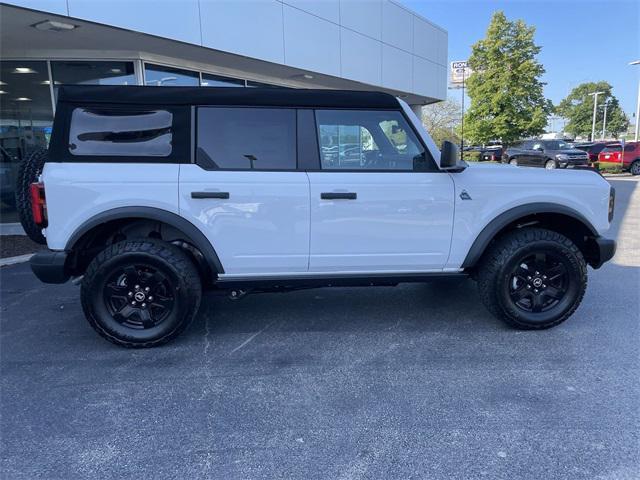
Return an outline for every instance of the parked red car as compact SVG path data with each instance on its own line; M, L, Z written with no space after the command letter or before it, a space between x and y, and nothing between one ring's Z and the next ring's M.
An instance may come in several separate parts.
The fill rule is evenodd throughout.
M622 170L631 172L634 175L640 175L640 142L626 142L623 152L621 144L613 144L608 146L601 151L598 157L598 162L601 167L610 166L622 165Z
M601 151L605 148L610 145L615 145L616 142L601 142L591 142L579 144L575 144L574 147L580 150L587 152L589 159L589 164L594 167L598 162L598 157Z

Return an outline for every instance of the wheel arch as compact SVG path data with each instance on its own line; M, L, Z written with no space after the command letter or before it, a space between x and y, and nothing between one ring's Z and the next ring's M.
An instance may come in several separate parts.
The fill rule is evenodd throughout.
M538 202L517 206L502 213L489 222L479 233L468 252L462 265L466 269L475 267L489 246L502 235L508 231L533 225L556 231L570 238L579 248L589 263L597 263L593 250L592 239L599 236L598 232L588 219L572 208L559 204Z
M175 213L154 207L121 207L102 212L88 219L75 230L66 243L65 250L71 252L82 250L93 241L98 234L106 235L127 225L143 222L151 223L158 226L158 232L161 226L165 226L178 233L178 237L195 249L202 255L201 263L196 259L206 271L207 276L213 278L216 274L225 273L222 264L214 248L202 231L189 221ZM84 263L79 261L80 266Z

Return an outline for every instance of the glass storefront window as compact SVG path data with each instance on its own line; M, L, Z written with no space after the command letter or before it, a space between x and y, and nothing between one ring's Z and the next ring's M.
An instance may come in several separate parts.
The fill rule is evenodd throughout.
M51 61L51 68L54 85L67 84L98 85L137 85L133 62L113 61Z
M208 87L245 87L245 81L241 79L232 78L210 74L202 73L202 81L201 86Z
M18 222L15 206L15 193L16 175L19 162L36 149L48 147L53 116L47 65L45 61L0 61L0 68L0 222Z
M255 81L247 80L247 87L251 87L270 88L288 88L290 87L285 87L283 86L265 83Z
M198 72L152 64L145 63L145 85L150 86L199 86L199 74Z

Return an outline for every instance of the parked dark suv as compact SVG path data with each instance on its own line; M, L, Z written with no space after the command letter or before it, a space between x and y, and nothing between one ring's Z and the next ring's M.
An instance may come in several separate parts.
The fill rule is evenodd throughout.
M543 167L547 169L564 168L571 168L579 166L587 167L589 158L587 153L581 150L575 148L570 144L562 140L527 140L511 147L507 148L502 158L503 163L509 163L515 165L522 166Z

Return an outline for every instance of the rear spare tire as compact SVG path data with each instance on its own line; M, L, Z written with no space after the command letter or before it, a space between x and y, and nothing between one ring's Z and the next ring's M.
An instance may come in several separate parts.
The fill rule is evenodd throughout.
M19 165L17 174L16 197L16 207L20 222L25 232L30 239L39 244L46 244L46 239L42 233L42 229L34 222L31 202L30 187L32 183L37 181L49 156L47 150L40 149L34 151L25 158Z

